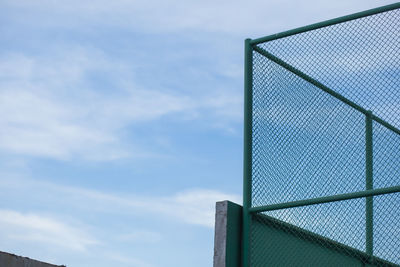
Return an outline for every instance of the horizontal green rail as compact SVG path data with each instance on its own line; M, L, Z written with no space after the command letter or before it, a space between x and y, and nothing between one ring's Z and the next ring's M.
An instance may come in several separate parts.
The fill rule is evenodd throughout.
M371 112L364 108L331 89L317 80L313 78L301 71L279 58L263 49L257 46L254 46L253 49L257 52L289 71L317 87L327 93L366 115L367 115ZM372 120L373 120L385 127L400 135L400 130L394 126L382 119L375 115L372 115Z
M314 30L325 27L353 20L365 17L392 10L400 8L400 2L376 8L348 15L325 21L309 25L275 34L251 40L249 44L253 45L282 38L301 33Z
M380 195L396 193L400 192L400 186L394 186L392 187L382 188L355 192L349 193L330 196L308 199L295 201L275 204L250 208L249 211L252 213L256 213L268 211L284 209L298 207L313 205L346 200L368 197L376 196Z

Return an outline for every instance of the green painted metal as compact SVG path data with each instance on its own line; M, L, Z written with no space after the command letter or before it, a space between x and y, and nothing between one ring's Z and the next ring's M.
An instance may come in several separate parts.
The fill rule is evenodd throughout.
M291 72L301 78L334 97L346 104L359 111L366 115L370 112L369 111L340 94L313 78L282 60L274 55L257 46L254 46L253 49L257 52ZM373 115L370 117L375 121L394 132L400 135L400 129L398 129L394 126L382 119L377 116Z
M244 159L242 233L242 266L322 266L385 266L399 266L400 261L393 249L381 244L383 238L375 238L386 227L386 210L382 208L384 201L397 201L400 185L381 179L392 173L397 176L395 153L400 132L398 121L391 112L390 96L380 95L384 90L381 85L389 86L389 92L394 92L396 85L392 85L399 66L395 64L397 57L389 57L391 70L386 70L376 79L365 75L381 69L386 55L393 55L397 50L393 29L400 23L397 12L387 12L400 8L400 2L256 39L245 39L245 52ZM340 213L342 207L352 212L347 203L358 208L359 223L355 219L351 226L360 231L358 239L352 240L353 232L343 235L339 218L349 215ZM375 26L384 33L386 47L375 41L370 45L378 50L377 59L367 53L361 55L357 49L366 49L362 40L373 37L374 30L363 35L370 26ZM337 150L330 150L330 156L322 149L332 142L333 136L342 134L348 128L349 134L342 135ZM319 126L330 131L321 139L324 144L318 147L315 138ZM304 226L332 237L332 240L298 228L292 224ZM384 150L388 139L396 141L388 146L393 159L385 160ZM292 178L301 178L302 192L291 191L297 184L292 184ZM350 42L329 42L329 38L344 38L349 37ZM331 231L322 231L320 226L325 223L333 223ZM348 181L343 184L323 178L328 176ZM312 163L311 172L303 171L307 160ZM308 151L318 160L312 161L303 151ZM342 76L345 66L353 76ZM356 200L328 205L310 206L349 200ZM321 212L333 209L338 216ZM271 151L278 154L275 161L274 156L264 157L259 155L272 155ZM313 31L342 23L327 30ZM364 188L364 181L358 178L364 176L365 167L365 190L357 191ZM371 92L371 84L379 86ZM314 173L318 183L312 184ZM291 209L308 205L307 209ZM368 108L377 108L374 115ZM312 31L309 35L293 36ZM339 67L335 68L328 65L337 63ZM330 122L336 118L340 119L335 124ZM301 47L303 41L309 46ZM361 134L365 130L365 141ZM375 152L374 143L379 144ZM365 115L365 129L362 122ZM323 56L325 48L328 56ZM382 98L390 103L382 103ZM387 165L391 169L385 173ZM374 161L380 162L377 168ZM349 55L355 57L354 63ZM366 81L366 87L360 81ZM392 240L393 246L399 246ZM329 87L318 80L326 82ZM318 106L310 106L315 102ZM281 39L290 36L294 38Z
M345 245L325 237L265 215L257 213L254 217L253 227L258 229L259 236L257 237L264 245L265 250L271 252L259 251L254 252L260 254L263 258L259 261L264 263L264 266L303 266L305 267L314 266L379 266L394 267L399 265L386 261L380 258L369 255L364 252Z
M243 250L242 263L243 267L250 267L250 238L251 220L251 216L249 209L252 205L251 201L252 167L252 108L253 104L252 97L252 76L253 54L252 48L250 44L251 39L245 39L245 56L244 71L245 75L244 80L244 149L243 186L243 231L242 246Z
M289 71L300 77L306 81L314 85L332 96L338 99L357 110L365 114L368 112L368 111L359 105L350 100L333 90L329 88L320 82L301 71L292 66L279 58L259 47L255 46L254 49L256 51L272 61L276 63L284 68Z
M399 266L377 257L371 256L361 251L322 236L300 228L276 219L262 214L258 214L253 216L253 227L258 229L262 234L259 239L264 240L266 247L272 250L277 246L283 249L277 253L270 253L266 254L262 251L255 252L265 255L264 261L266 266L315 266L325 261L329 262L328 266L385 266L392 267ZM241 238L242 226L241 222L242 216L242 207L239 205L227 200L226 243L225 267L240 267L241 263L240 259L241 255Z
M225 267L241 267L241 235L240 235L242 227L242 207L239 205L229 201L227 201L228 206L227 207L227 220L226 243L226 250Z
M340 17L317 23L305 26L275 34L264 37L259 38L251 40L251 45L254 45L274 40L305 32L306 32L333 25L361 18L396 9L400 8L400 2L376 8L360 12L345 16Z
M399 135L400 135L400 129L399 129L382 119L378 117L373 114L372 115L372 120L373 120L385 127L393 132L394 132Z
M366 115L365 119L366 125L365 130L366 164L366 190L373 190L373 134L372 117L372 113L370 110ZM368 255L373 255L373 197L366 197L366 251Z
M376 189L360 191L356 192L348 193L316 198L295 201L282 203L263 206L249 208L250 213L258 213L268 211L284 209L320 204L340 201L361 198L376 196L380 195L391 194L400 192L400 186L395 186L391 187L388 187Z

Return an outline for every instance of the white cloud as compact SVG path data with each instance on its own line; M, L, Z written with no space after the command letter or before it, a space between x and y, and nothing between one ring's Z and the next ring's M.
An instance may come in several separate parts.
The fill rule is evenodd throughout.
M276 29L281 30L287 29L304 24L351 13L395 2L395 1L343 1L311 1L307 0L297 1L254 1L250 4L242 1L189 1L175 0L163 1L159 0L145 1L132 1L126 0L110 1L100 0L94 1L84 0L76 0L64 2L46 0L34 1L23 0L15 1L8 0L2 4L17 9L15 19L21 19L21 14L28 14L37 13L29 20L24 20L42 27L58 28L63 27L87 30L96 25L99 26L104 25L120 27L136 31L155 32L199 31L225 33L236 35L251 34L257 33L266 34Z
M82 189L70 187L57 187L59 191L67 193L66 199L81 199L78 203L86 203L88 209L95 209L98 207L104 211L109 212L143 214L150 213L160 215L169 220L173 220L185 223L208 227L214 227L215 202L223 200L229 200L237 203L241 203L241 197L237 195L224 193L219 191L206 189L191 189L168 196L149 196L127 195L118 195L91 190Z
M0 187L9 192L18 192L19 195L24 195L29 203L50 203L54 206L61 207L68 209L72 208L83 211L88 212L98 213L142 215L154 214L158 217L183 223L197 225L207 227L214 227L215 204L217 201L228 200L241 204L241 197L235 194L229 194L215 190L205 189L194 189L186 190L167 196L159 196L109 193L105 192L55 184L41 181L15 177L10 178L4 178L0 180ZM36 192L33 194L27 194L27 192Z
M215 217L215 202L227 199L240 203L240 196L209 189L193 189L162 196L156 195L125 194L113 192L106 192L56 184L39 180L1 173L0 186L2 193L0 197L0 203L7 203L7 209L0 208L0 233L3 250L18 253L45 261L63 263L78 262L83 259L82 265L89 259L102 255L103 264L112 263L118 263L122 266L150 266L148 256L129 252L129 247L144 246L154 246L158 248L169 241L164 239L171 237L159 225L179 227L184 225L206 229L211 233ZM23 212L14 206L20 202L24 203ZM76 259L70 259L71 255L75 255Z
M242 94L217 85L213 88L206 88L203 93L183 93L173 88L145 88L135 80L137 69L132 64L107 54L92 40L92 46L67 45L61 42L47 41L40 37L40 42L45 45L45 51L31 55L27 51L4 54L0 57L0 149L11 153L60 159L111 160L129 157L146 157L163 156L154 148L144 147L143 142L135 141L135 136L126 137L126 129L142 122L160 119L172 114L174 118L190 120L205 118L208 126L234 132L242 117ZM309 23L310 13L316 21L324 18L316 16L328 15L325 19L359 10L362 2L347 3L324 1L316 3L305 1L296 4L301 10L281 9L294 4L289 1L256 1L250 5L240 1L141 1L79 1L57 2L48 0L30 1L3 1L1 5L7 12L7 21L13 30L23 25L40 28L41 33L51 33L51 28L63 33L67 27L69 32L91 31L100 33L103 26L120 28L126 35L132 31L137 33L186 32L224 33L230 36L262 35ZM193 72L200 76L199 81L211 73L239 80L242 71L240 65L232 63L232 53L237 53L225 35L217 38L212 34L199 37L212 40L210 49L212 58L222 58L214 55L221 54L230 60L216 60L218 69L204 70L203 66L192 66ZM178 57L186 57L194 52L183 49ZM171 80L181 79L182 73L176 73ZM371 3L363 4L363 8L370 8L377 4ZM146 62L157 69L157 61ZM71 37L67 42L77 42ZM203 87L214 86L211 82ZM315 11L330 10L325 13Z
M0 233L4 241L5 240L14 240L22 242L40 243L46 246L55 246L66 249L84 252L88 246L99 243L99 242L77 227L72 226L53 218L33 213L23 213L11 210L0 209Z
M199 114L217 117L215 124L224 121L237 121L242 116L234 109L241 101L240 97L231 95L227 92L207 95L203 97L197 97L169 92L162 88L152 88L142 89L132 78L133 69L123 62L111 59L98 50L92 48L76 47L62 47L41 56L30 56L22 54L5 54L0 59L0 149L17 154L49 157L59 159L77 158L91 160L111 160L126 157L145 157L157 155L151 148L143 148L133 141L124 139L123 130L127 127L146 121L157 120L168 114L180 113L177 118L194 118ZM110 80L106 87L90 77L94 74Z
M174 196L170 200L170 205L168 210L173 212L172 213L186 223L191 223L210 227L214 227L215 213L215 204L217 201L228 200L238 203L241 203L241 199L238 195L228 194L213 190L205 190L200 189L196 190L191 190L179 193Z

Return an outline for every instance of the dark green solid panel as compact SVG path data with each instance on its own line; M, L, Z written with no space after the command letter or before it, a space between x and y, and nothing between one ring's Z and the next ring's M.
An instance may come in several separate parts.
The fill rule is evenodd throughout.
M226 267L241 267L241 244L242 222L242 207L239 205L228 201L227 220L227 224L226 247Z
M315 266L399 266L378 258L370 256L363 252L310 232L268 216L258 214L253 216L252 227L252 232L258 233L254 237L251 256L251 267L264 266L280 267L289 266L302 266L306 267Z

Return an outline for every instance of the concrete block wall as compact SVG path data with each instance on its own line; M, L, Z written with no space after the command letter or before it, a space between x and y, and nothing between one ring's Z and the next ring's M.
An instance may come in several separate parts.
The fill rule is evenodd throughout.
M8 253L0 251L0 267L67 267L63 265L55 265L35 260L25 257L23 257Z

